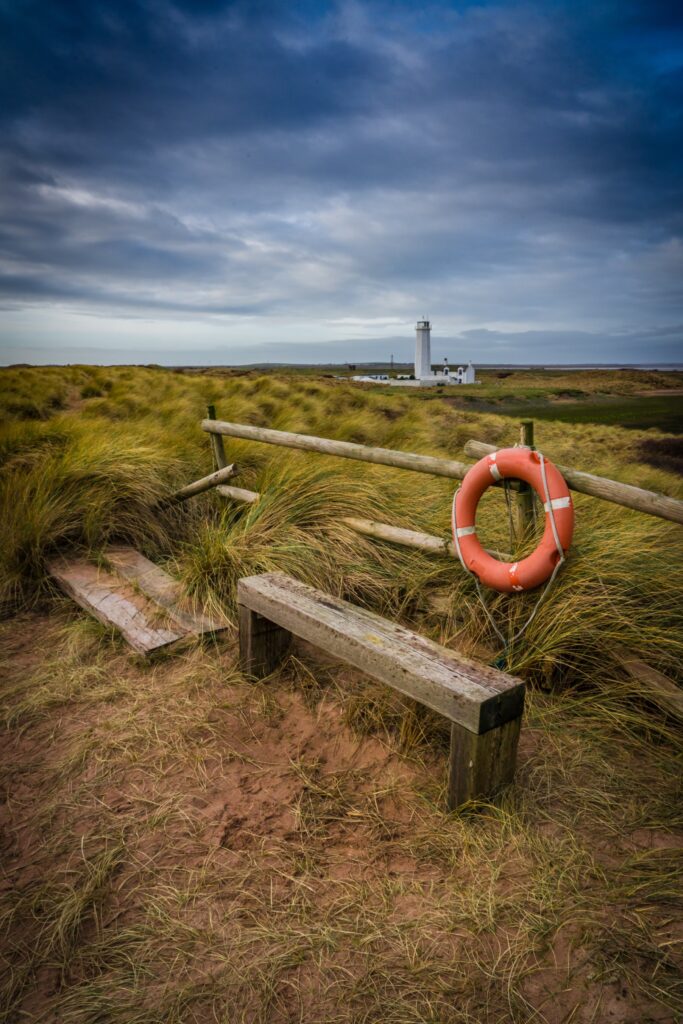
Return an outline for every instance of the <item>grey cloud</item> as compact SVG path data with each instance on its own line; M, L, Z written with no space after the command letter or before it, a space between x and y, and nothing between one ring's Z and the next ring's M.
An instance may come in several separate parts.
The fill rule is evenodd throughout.
M265 316L415 315L422 312L472 323L515 322L569 326L565 343L581 348L581 330L600 324L606 350L617 351L616 328L681 320L682 104L679 21L673 6L664 3L599 5L498 4L431 8L417 16L410 7L378 4L301 10L278 3L42 3L17 1L0 6L8 59L4 67L1 157L4 208L0 236L0 291L9 306L56 303L117 316L130 312L229 317L239 311Z

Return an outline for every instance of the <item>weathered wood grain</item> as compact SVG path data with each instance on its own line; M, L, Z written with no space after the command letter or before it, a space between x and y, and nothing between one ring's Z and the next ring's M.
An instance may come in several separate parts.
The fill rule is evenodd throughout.
M484 733L522 714L525 685L514 677L465 657L380 616L318 591L283 574L272 573L241 579L238 584L238 604L326 651L422 703L475 733Z
M452 542L448 539L426 534L418 531L397 527L377 521L358 517L347 517L340 520L357 533L374 538L423 551L427 553L457 558L457 553Z
M452 722L448 785L448 807L452 810L469 801L492 796L503 786L513 781L515 771L517 747L522 720L519 716L484 734L477 735L456 723Z
M201 425L203 430L211 434L218 434L340 457L456 479L462 479L470 466L458 461L341 441L218 420L204 419Z
M260 679L270 675L279 665L290 647L293 634L243 605L238 605L239 625L239 655L241 672L249 678Z
M219 485L216 489L217 493L224 497L243 503L252 504L256 503L260 498L260 493L241 488L228 485Z
M634 656L627 656L621 659L621 663L630 677L640 685L644 697L656 704L666 712L683 722L683 689L661 672Z
M162 500L162 503L169 502L181 502L211 489L225 482L238 474L238 468L235 464L231 464L185 486Z
M228 463L224 448L224 444L222 436L213 433L210 438L214 462L216 469L222 469L227 467ZM207 415L209 419L216 420L216 415L215 406L211 404L207 406Z
M385 523L358 517L348 517L340 520L357 533L399 545L413 548L428 553L457 559L457 553L454 544L449 540L417 531L393 526ZM512 558L510 554L492 549L485 549L494 557L507 562Z
M49 572L67 594L103 624L116 627L133 649L146 656L187 638L190 632L178 623L130 583L118 576L94 565L85 559L55 560L48 565Z
M555 463L570 489L583 493L644 513L659 517L683 525L683 501L667 496L585 472ZM472 458L479 459L497 450L497 446L469 439L464 446L465 453Z
M171 617L184 629L196 635L208 633L217 633L229 627L225 620L204 615L184 593L181 583L175 579L132 547L117 545L110 545L105 549L104 554L107 561L118 574L134 585L145 595L168 612Z

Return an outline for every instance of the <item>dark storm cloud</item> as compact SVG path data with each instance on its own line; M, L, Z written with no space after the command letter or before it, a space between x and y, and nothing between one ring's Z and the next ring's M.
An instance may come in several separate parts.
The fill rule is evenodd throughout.
M0 6L3 58L0 68L0 156L3 214L0 232L0 294L5 307L37 304L93 312L279 316L418 315L424 307L445 320L565 326L573 339L588 325L614 347L619 329L680 322L683 218L683 24L678 6L661 2L440 4L421 11L409 4L318 4L186 2L4 2Z

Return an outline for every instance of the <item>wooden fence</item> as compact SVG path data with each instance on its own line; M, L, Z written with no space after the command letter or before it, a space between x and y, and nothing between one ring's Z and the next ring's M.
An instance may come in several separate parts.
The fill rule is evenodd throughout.
M228 468L222 437L228 436L455 479L462 479L472 465L458 461L287 432L216 420L214 407L209 406L209 418L202 422L202 427L210 436L217 470ZM570 489L646 514L683 525L683 501L569 467L557 465ZM395 544L450 558L458 557L450 539L356 517L348 517L344 521L347 526L358 533ZM624 669L654 703L683 722L683 694L677 685L659 672L625 651L621 660ZM523 531L533 520L533 495L527 485L520 482L516 487L517 524ZM256 492L222 483L215 488L222 496L244 503L256 503L261 495ZM466 455L478 459L496 450L495 446L471 439L465 446ZM525 421L521 424L520 443L533 448L533 422ZM511 555L498 551L489 551L496 557L508 561Z
M307 451L453 479L463 479L472 464L443 458L376 447L218 420L210 406L210 417L202 421L202 429L211 435L215 460L219 470L227 465L222 438L227 436L295 449ZM571 489L631 509L683 525L683 501L664 495L565 466L557 466ZM496 450L495 446L470 439L465 446L466 454L478 458ZM529 437L528 424L522 424L522 440ZM225 496L238 497L228 493L233 488L221 488ZM430 543L435 540L447 548L446 542L431 537ZM522 504L530 508L528 497ZM381 524L388 529L396 529L385 524ZM414 531L399 531L406 534Z

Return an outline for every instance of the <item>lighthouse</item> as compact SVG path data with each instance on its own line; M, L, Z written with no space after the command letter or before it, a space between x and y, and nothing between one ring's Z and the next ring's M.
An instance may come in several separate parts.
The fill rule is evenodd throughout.
M443 366L433 371L431 360L431 324L428 319L422 318L416 322L416 334L414 374L399 374L394 377L387 374L376 374L352 377L351 379L367 383L380 383L400 387L439 387L477 383L475 369L471 362L465 367L459 366L457 370L449 368L449 360L444 357Z
M432 376L431 363L431 323L426 319L417 321L416 330L415 373L416 380L420 380Z

